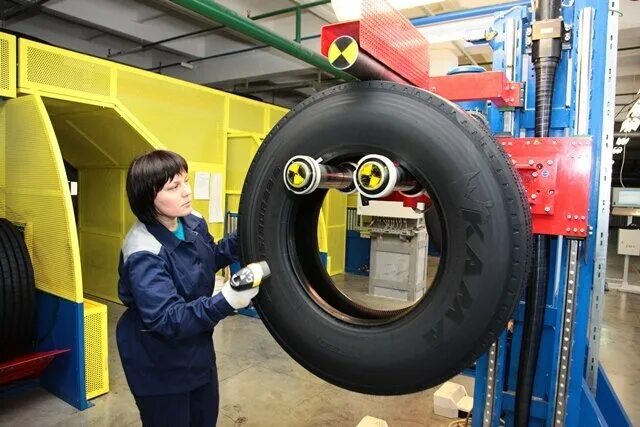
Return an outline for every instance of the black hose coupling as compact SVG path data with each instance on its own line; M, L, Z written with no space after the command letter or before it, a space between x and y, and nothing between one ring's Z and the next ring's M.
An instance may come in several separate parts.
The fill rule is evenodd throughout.
M532 26L532 55L534 63L543 58L554 58L559 61L561 54L564 35L563 33L565 29L563 24L563 20L560 16L559 18L549 19L541 21L535 21Z

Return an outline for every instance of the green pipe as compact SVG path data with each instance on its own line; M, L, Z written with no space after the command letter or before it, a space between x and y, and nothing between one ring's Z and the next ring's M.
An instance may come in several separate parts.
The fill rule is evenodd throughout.
M250 20L239 15L235 12L213 1L199 0L170 0L174 3L180 6L226 26L247 36L278 49L319 69L327 72L346 81L356 80L349 74L334 68L325 57L313 51L283 37L265 28L254 23Z

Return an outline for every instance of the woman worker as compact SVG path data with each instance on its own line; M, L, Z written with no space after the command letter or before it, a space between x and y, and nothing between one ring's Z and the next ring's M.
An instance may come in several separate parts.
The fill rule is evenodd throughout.
M173 152L158 150L140 156L131 163L127 174L126 187L130 207L138 220L129 231L124 241L119 262L119 296L127 309L118 322L116 336L120 356L129 387L135 399L144 426L216 426L219 405L217 370L212 336L214 325L237 309L246 307L258 292L258 287L238 292L227 283L219 294L212 296L216 271L239 260L238 238L235 234L216 243L209 234L206 222L191 206L191 191L188 179L188 167L184 158Z

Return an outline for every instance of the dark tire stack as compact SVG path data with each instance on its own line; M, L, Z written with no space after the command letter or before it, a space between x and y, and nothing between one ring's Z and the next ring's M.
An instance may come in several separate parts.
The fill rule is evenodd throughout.
M22 234L13 224L4 218L0 218L0 344L0 361L5 361L29 352L32 348L35 319L35 285L33 267Z

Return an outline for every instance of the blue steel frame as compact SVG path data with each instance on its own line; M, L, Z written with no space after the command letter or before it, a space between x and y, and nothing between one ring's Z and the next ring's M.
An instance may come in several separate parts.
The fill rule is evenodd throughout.
M87 401L86 392L85 356L84 335L84 308L82 303L76 303L38 290L36 298L37 309L36 334L36 351L42 351L64 349L70 349L71 351L56 357L44 372L40 379L40 385L55 395L81 411L93 405Z
M567 288L570 241L561 237L552 237L546 311L531 406L530 426L631 426L630 421L611 387L602 367L598 368L595 394L585 381L592 293L596 271L596 233L591 233L586 240L577 244L578 258L573 331L570 350L566 405L566 415L559 421L554 422L556 396L559 379L563 328ZM609 18L617 7L618 0L572 0L563 2L563 21L573 28L572 49L564 50L558 67L552 105L551 136L575 136L578 102L578 44L580 37L587 37L578 32L580 12L592 7L594 14L591 60L589 110L589 133L593 141L593 155L590 202L590 230L597 230L600 191L609 192L609 187L600 188L601 154L603 144L612 143L603 139L605 124L605 107L611 107L609 95L605 92L608 69L606 52L616 47L608 37ZM515 394L522 334L525 302L521 301L515 312L513 332L504 332L490 352L482 356L476 363L473 419L472 426L499 426L502 418L506 426L514 425ZM516 22L516 54L514 60L515 80L525 82L525 108L515 110L513 136L532 136L534 131L535 75L525 47L525 32L532 19L529 1L519 1L509 4L452 13L439 16L414 19L412 24L420 26L471 18L491 14L497 17L493 28L501 35L507 34L507 24ZM493 70L504 70L506 57L505 38L499 35L491 43L494 53ZM489 110L489 120L493 133L504 133L504 112L492 106ZM489 375L495 375L495 385L488 389ZM490 360L495 363L489 372Z

